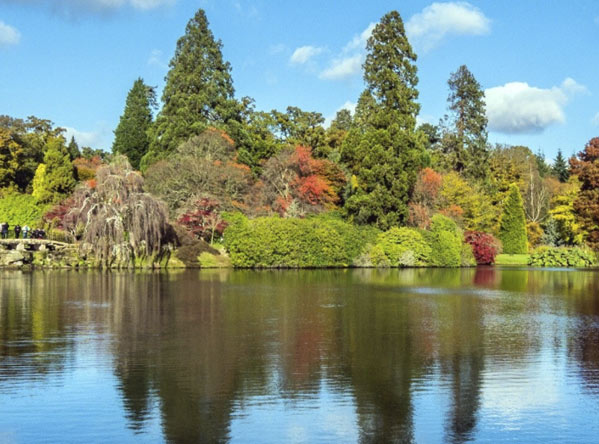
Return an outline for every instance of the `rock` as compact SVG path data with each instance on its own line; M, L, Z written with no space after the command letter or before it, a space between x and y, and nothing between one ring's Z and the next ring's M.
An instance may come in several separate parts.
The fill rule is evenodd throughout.
M26 248L24 243L19 242L16 247L16 251L26 251Z
M28 257L21 252L16 250L9 250L7 251L3 251L0 255L0 266L20 266L24 264Z

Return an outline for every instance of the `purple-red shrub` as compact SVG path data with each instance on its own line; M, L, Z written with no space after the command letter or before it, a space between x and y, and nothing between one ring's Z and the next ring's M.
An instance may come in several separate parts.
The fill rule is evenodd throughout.
M475 231L467 231L465 234L465 242L471 245L473 253L478 265L489 265L494 263L496 255L501 251L501 244L499 240L492 235L487 233Z

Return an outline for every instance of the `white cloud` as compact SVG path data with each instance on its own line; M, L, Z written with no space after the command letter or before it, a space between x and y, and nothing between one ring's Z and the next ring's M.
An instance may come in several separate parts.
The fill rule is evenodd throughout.
M435 2L425 8L419 13L412 16L406 24L406 32L411 43L420 50L427 51L437 46L446 35L481 35L490 32L490 20L476 7L466 2L455 2L439 3Z
M334 80L339 80L353 75L361 71L363 56L362 54L355 54L357 55L336 59L334 59L329 67L320 73L320 79Z
M371 35L377 23L370 23L367 28L358 35L354 36L352 40L344 47L343 52L347 53L354 50L364 50L368 39Z
M269 54L274 55L279 54L283 52L287 49L286 45L280 43L278 44L274 44L269 47Z
M551 125L565 122L564 107L571 97L579 93L587 91L586 87L577 83L572 78L567 78L558 86L546 89L531 86L524 82L511 82L501 86L490 88L485 91L487 114L490 129L497 132L508 133L537 133L541 132Z
M591 123L595 126L599 126L599 111L598 114L597 112L593 118L592 117Z
M308 46L303 46L296 49L293 53L290 59L290 64L304 64L314 57L322 53L324 49L320 47Z
M15 45L19 43L21 35L17 29L1 21L0 22L0 47L5 46Z

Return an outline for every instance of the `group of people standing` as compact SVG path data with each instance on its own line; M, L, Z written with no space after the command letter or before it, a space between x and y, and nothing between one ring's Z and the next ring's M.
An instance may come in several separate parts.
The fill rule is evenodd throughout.
M33 239L45 239L45 231L42 229L33 229L32 231L28 225L21 226L17 224L13 227L14 234L14 238L17 239L21 238L26 239L30 238ZM2 222L0 225L0 232L2 239L9 239L9 231L10 225L6 222Z

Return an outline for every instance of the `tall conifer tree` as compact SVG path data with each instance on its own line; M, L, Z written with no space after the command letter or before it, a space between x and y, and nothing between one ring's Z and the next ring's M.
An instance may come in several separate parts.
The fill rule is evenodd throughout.
M457 171L463 172L466 177L478 180L483 180L489 176L488 162L489 156L489 150L487 144L487 120L485 107L484 94L479 83L466 66L462 64L456 72L452 73L448 82L449 87L448 106L451 114L447 118L452 128L445 134L443 146L451 167Z
M416 118L420 108L418 102L416 56L407 39L402 19L397 11L392 11L384 16L374 29L367 43L367 56L363 67L366 90L361 94L352 128L342 145L342 159L352 172L352 192L346 202L346 209L352 220L363 224L372 223L383 229L403 223L407 219L409 198L424 157L425 135L415 130Z
M148 133L151 127L153 118L152 109L156 102L155 93L153 88L146 85L142 79L138 78L134 83L127 96L125 108L118 125L114 132L115 136L112 148L113 153L119 153L127 156L132 167L139 170L141 158L145 155L149 148L150 139Z
M209 28L209 24L204 11L200 9L188 23L184 35L178 40L174 56L169 63L170 69L166 77L166 83L162 97L163 106L152 129L150 150L141 164L148 165L172 151L182 142L194 135L199 135L209 126L221 127L234 115L240 112L239 103L234 100L234 91L230 64L224 60L221 51L222 45L220 40L216 40Z

